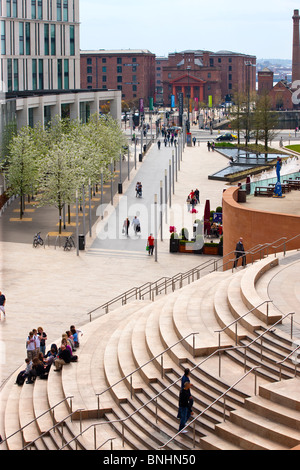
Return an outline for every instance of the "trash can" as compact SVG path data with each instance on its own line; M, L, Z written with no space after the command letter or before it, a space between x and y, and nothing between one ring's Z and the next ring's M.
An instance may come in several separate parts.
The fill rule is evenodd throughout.
M78 247L80 251L81 251L85 250L85 236L83 235L79 235L78 238Z
M142 162L143 160L143 155L141 154L139 154L139 162Z
M118 183L118 194L122 194L123 192L122 183Z
M238 194L238 202L241 203L246 203L246 197L247 193L246 190L239 189Z

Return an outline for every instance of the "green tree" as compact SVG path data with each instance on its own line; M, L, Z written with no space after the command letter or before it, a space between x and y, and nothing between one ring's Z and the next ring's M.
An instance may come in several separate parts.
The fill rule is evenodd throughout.
M24 214L25 200L25 196L31 192L32 188L36 181L38 174L38 154L32 138L32 132L29 127L25 127L12 139L9 147L8 160L7 158L8 166L6 172L8 184L8 193L10 196L15 195L20 195L20 219L22 219Z
M272 111L272 105L271 100L267 92L259 96L257 101L256 108L254 114L254 118L255 128L260 130L260 134L261 138L264 142L265 150L268 151L268 142L271 142L277 134L276 130L275 130L278 124L278 117L276 113Z

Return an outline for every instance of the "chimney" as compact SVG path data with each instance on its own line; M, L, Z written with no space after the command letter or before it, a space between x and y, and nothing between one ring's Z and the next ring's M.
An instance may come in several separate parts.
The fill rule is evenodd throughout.
M293 53L292 74L292 82L297 81L295 80L300 80L300 44L299 23L300 19L299 14L299 10L294 10L293 23Z

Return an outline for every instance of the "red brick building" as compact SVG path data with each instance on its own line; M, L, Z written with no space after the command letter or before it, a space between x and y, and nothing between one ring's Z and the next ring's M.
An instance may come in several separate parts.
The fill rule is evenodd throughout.
M232 98L235 91L246 91L250 85L250 92L255 91L256 87L256 57L227 51L220 51L216 53L200 50L198 51L186 51L169 54L168 59L163 65L163 95L164 105L170 105L171 101L171 94L175 95L175 104L178 104L178 93L182 92L185 98L189 96L191 99L201 101L208 104L209 96L212 96L212 101L213 105L219 105L222 101Z
M258 94L267 93L271 100L271 104L272 110L282 110L282 111L295 109L292 99L292 90L290 84L288 84L286 80L281 80L274 85L274 72L267 68L264 68L262 71L258 72Z
M147 106L149 97L154 97L155 91L155 55L147 50L101 50L97 51L81 51L81 89L117 89L122 91L122 100L128 102L137 101L143 97Z

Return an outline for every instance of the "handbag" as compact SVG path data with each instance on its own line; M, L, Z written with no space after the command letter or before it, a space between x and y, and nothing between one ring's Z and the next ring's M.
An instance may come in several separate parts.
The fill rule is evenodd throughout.
M146 251L149 252L149 245L146 246Z

